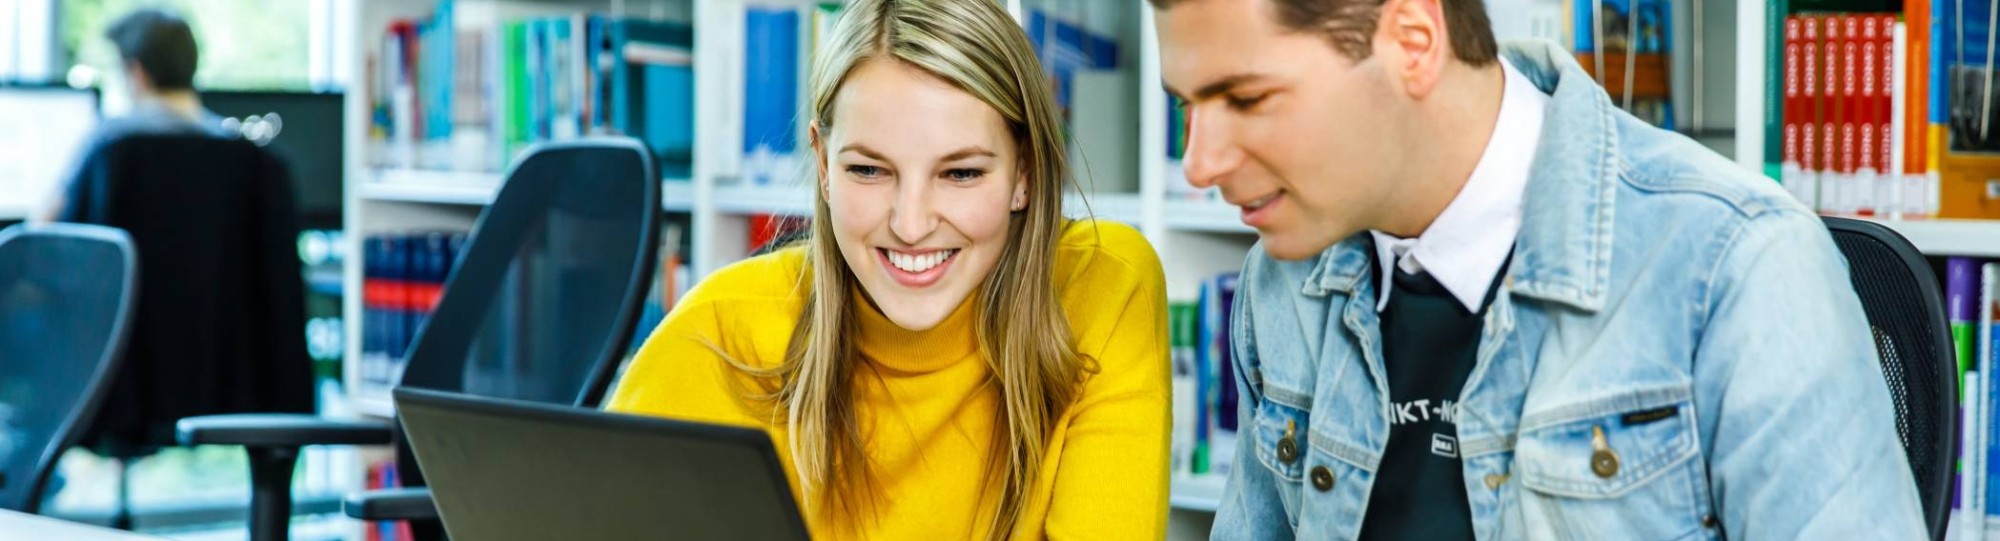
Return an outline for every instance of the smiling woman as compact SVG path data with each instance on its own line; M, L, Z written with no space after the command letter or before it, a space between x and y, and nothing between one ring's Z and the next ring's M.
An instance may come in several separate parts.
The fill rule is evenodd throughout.
M1071 176L1054 97L1026 36L1004 9L989 0L861 0L845 8L812 70L808 119L818 190L810 237L798 246L738 263L711 275L675 308L628 368L607 409L763 427L774 435L816 537L888 539L1159 539L1165 536L1169 410L1163 274L1156 255L1140 234L1122 224L1064 219L1062 193Z

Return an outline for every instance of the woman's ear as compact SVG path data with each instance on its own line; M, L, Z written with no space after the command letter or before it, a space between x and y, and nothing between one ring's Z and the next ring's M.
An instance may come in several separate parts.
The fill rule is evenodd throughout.
M1027 205L1027 192L1029 181L1026 173L1022 171L1014 186L1014 191L1010 205L1010 210L1017 212L1025 209Z
M815 160L813 171L816 177L816 185L820 198L826 198L829 176L827 171L828 161L822 136L820 123L816 120L811 120L808 126L808 138Z

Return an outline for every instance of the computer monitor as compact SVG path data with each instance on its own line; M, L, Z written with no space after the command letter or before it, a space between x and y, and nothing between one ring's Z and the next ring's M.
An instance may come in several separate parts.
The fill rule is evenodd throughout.
M80 158L79 153L98 122L99 95L94 89L75 89L63 86L43 85L0 84L0 220L20 220L42 206Z
M341 227L344 188L343 127L344 98L342 93L255 91L201 91L204 108L231 121L253 140L264 144L289 163L295 183L302 229L337 229Z

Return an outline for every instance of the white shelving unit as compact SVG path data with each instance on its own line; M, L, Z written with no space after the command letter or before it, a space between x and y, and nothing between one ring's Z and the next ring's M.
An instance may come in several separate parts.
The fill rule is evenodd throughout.
M1219 508L1226 480L1225 476L1208 474L1210 475L1175 475L1171 480L1173 489L1169 499L1170 506L1174 509L1212 513Z
M1942 219L1922 220L1870 220L1890 227L1905 237L1925 255L2000 258L2000 220Z
M382 169L374 171L373 179L359 184L360 198L367 201L417 203L482 207L490 204L496 196L501 182L501 173L454 172L408 169ZM693 206L691 181L687 179L669 179L662 180L662 206L668 212L688 212Z
M1761 93L1765 84L1765 56L1762 50L1769 20L1765 2L1738 2L1736 14L1736 42L1743 45L1736 50L1736 160L1746 170L1762 173L1764 111ZM1924 254L1933 256L2000 257L2000 220L1951 219L1891 220L1872 220L1889 226L1907 238Z

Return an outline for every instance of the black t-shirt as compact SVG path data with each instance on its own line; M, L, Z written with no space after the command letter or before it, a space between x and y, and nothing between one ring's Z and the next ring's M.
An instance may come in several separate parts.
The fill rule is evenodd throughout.
M1473 540L1474 534L1457 440L1455 404L1474 366L1483 326L1483 315L1496 287L1490 287L1478 313L1468 311L1453 295L1427 273L1414 275L1395 269L1392 290L1381 317L1382 348L1391 404L1391 430L1361 528L1360 540Z

